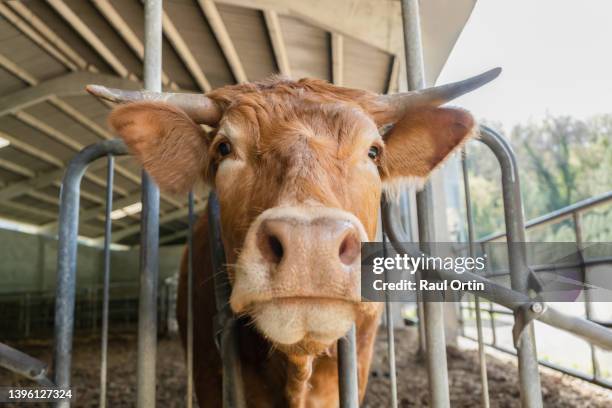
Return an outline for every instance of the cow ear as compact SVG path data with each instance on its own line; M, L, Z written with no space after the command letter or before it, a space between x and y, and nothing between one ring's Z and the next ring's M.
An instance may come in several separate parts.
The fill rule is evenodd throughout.
M475 134L475 121L471 114L464 110L453 108L423 108L409 112L400 120L384 135L385 149L381 164L384 187L388 190L408 184L422 187L430 173L444 162L451 154L457 150Z
M190 190L202 174L205 167L208 140L203 129L192 120L181 110L169 104L156 102L137 102L121 105L114 109L109 117L110 126L125 142L131 152L158 184L161 190L173 194L185 193Z

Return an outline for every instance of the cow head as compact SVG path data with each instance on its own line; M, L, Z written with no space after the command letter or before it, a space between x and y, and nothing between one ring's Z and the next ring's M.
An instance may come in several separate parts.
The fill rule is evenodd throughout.
M187 192L199 178L217 191L221 208L223 237L232 285L231 306L236 313L250 315L262 334L286 352L319 352L344 335L359 314L373 313L378 307L360 301L360 242L375 239L381 191L410 183L423 183L428 174L469 138L475 128L472 116L464 110L439 107L443 103L480 86L496 77L500 71L496 69L464 81L418 92L383 96L364 91L337 87L322 81L305 79L296 82L282 79L225 87L205 95L163 94L121 91L90 85L89 92L115 101L130 102L118 106L110 115L110 124L164 192L177 193ZM199 124L210 125L215 129L207 134Z

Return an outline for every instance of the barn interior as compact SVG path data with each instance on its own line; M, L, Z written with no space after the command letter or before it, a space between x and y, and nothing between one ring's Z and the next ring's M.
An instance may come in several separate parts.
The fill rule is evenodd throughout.
M53 331L57 260L57 240L61 182L71 159L86 146L114 138L105 121L114 104L100 101L84 91L87 84L133 89L143 89L144 33L144 12L142 0L0 0L0 342L29 342L28 351L44 360L51 360L48 347ZM407 91L401 0L163 0L163 89L175 92L207 92L222 86L260 80L277 74L296 79L306 77L319 78L341 86L364 89L383 94ZM109 370L125 374L123 364L135 359L135 352L124 350L126 344L136 347L134 335L138 316L138 305L141 202L141 167L129 156L116 157L113 189L110 303L111 345L116 353ZM89 398L96 401L97 372L89 373L98 349L97 336L100 330L104 259L105 195L107 184L107 160L98 160L90 165L81 186L75 328L84 342L76 345L75 368L81 376L76 385ZM159 390L160 406L170 406L185 393L184 377L178 382L176 372L184 369L176 334L174 302L178 267L188 232L188 197L162 194L160 202L159 313L160 338L159 377L167 386ZM426 84L434 85L475 6L476 0L430 0L419 1ZM457 352L451 378L463 388L454 394L453 406L471 406L478 400L477 357ZM596 388L580 388L562 376L550 374L545 379L546 387L563 390L550 393L547 400L551 407L593 398L593 406L604 406L609 395ZM426 404L426 374L417 357L413 331L398 352L406 363L397 368L401 376L421 381L418 393L406 388L405 406ZM499 405L516 401L519 385L504 374L517 368L502 358L493 361L492 390L499 390ZM381 346L377 345L377 358L372 376L375 391L364 406L388 406L388 376ZM444 179L440 172L431 179L437 214L445 214L448 183L457 188L459 176ZM108 396L117 406L133 406L134 383L115 381ZM202 185L195 190L195 211L200 214L206 207L208 191ZM414 202L406 204L405 224L416 234ZM450 308L447 331L457 334L459 318ZM436 220L436 229L448 238L445 215ZM0 385L7 381L26 385L0 371ZM499 323L510 331L512 320L506 316ZM395 319L403 325L404 317L398 307Z
M144 18L142 2L137 0L6 1L0 3L0 208L2 301L13 305L5 310L15 310L27 292L33 309L49 307L54 295L60 187L67 164L82 148L97 142L114 138L105 121L112 106L84 92L88 83L132 89L143 88ZM292 78L315 77L340 85L385 93L405 89L400 1L343 1L221 0L168 0L163 2L163 88L177 92L206 92L222 86L282 75ZM112 239L113 269L125 272L111 274L116 290L136 295L141 201L141 169L130 156L123 156L116 159L113 188ZM90 165L81 186L79 230L80 244L78 286L93 299L101 282L107 161L99 160ZM449 8L447 2L435 0L423 4L423 30L427 77L433 84L474 5L470 0L457 1ZM160 205L160 244L162 248L160 280L175 275L188 228L187 197L162 194ZM195 194L195 213L205 208L207 193L202 186ZM437 23L441 17L449 21L442 29Z

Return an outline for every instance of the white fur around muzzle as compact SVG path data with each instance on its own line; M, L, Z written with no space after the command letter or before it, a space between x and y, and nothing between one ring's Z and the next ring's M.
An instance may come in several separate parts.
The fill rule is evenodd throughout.
M336 340L348 332L355 318L354 305L348 302L311 299L294 299L290 300L277 300L258 305L254 313L255 323L258 328L267 338L276 343L284 345L292 345L304 340L316 341L322 344L330 345Z

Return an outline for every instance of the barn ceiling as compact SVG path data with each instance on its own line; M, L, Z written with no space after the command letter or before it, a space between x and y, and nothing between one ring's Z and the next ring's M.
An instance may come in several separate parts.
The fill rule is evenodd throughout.
M104 123L111 107L84 93L83 86L90 83L136 88L141 87L143 71L143 7L139 0L0 1L0 147L0 190L0 218L36 226L39 231L50 234L56 231L61 177L67 162L84 146L113 137ZM166 89L203 92L225 85L260 79L279 72L294 78L317 77L339 84L385 93L396 88L398 73L398 58L381 48L338 32L294 13L258 8L258 2L244 1L248 6L208 0L165 0L164 5L163 83ZM115 213L113 241L128 245L137 244L139 231L140 167L129 157L117 158L114 188L114 205ZM80 235L99 240L103 233L106 162L102 160L91 165L82 183ZM187 198L162 195L161 203L161 243L173 243L184 239L186 228ZM196 202L196 208L203 209L203 196Z

